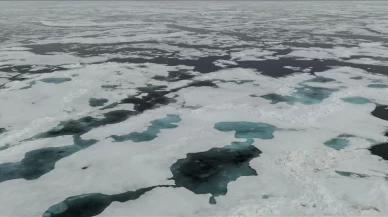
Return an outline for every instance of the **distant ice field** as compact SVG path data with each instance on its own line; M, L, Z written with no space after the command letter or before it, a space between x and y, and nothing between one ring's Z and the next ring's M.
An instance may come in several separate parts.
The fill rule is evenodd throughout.
M122 2L62 2L5 2L0 2L0 216L18 217L25 216L59 217L122 216L388 216L388 2L311 1L203 2L187 1Z

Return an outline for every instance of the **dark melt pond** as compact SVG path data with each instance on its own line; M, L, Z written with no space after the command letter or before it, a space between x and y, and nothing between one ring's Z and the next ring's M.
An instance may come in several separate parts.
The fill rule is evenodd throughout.
M4 128L0 128L0 134L5 133L7 130Z
M258 157L262 152L253 145L254 138L267 139L272 139L276 127L263 123L239 122L222 122L215 124L214 128L223 132L235 131L235 137L247 139L245 142L232 142L231 144L221 148L213 148L205 152L191 153L187 154L186 158L180 159L169 168L173 174L172 180L174 180L177 187L183 187L197 194L212 194L209 203L216 204L215 197L221 195L227 194L227 186L229 182L237 180L240 176L256 176L257 174L255 170L249 166L249 162L254 158Z
M316 76L316 77L306 81L304 83L309 82L324 83L333 82L337 81L334 79L320 76Z
M52 77L54 78L46 78L39 80L45 83L59 84L73 80L70 78L62 78L58 77L56 78Z
M362 97L345 97L347 98L342 98L343 101L348 103L355 104L363 104L372 103L372 101L366 98Z
M78 136L74 136L74 144L65 146L55 147L49 147L33 150L26 153L24 157L21 161L17 162L6 163L0 164L0 169L1 173L0 178L0 183L5 181L22 178L27 180L31 180L36 179L54 169L56 162L63 158L67 157L96 143L98 140L83 140Z
M70 197L59 203L50 207L43 215L43 217L86 217L99 215L101 213L113 202L125 202L137 199L145 193L155 188L160 187L173 187L175 186L163 185L154 186L143 188L133 191L128 191L123 193L112 195L107 195L98 193L94 193L81 195Z
M370 84L366 87L373 88L388 88L388 85L384 84Z
M45 78L43 79L38 80L45 83L55 84L59 84L73 80L70 78ZM37 81L31 81L27 83L28 85L29 86L22 87L21 90L29 89L33 86L37 84Z
M60 136L71 135L81 136L81 135L86 133L95 128L110 124L114 124L125 121L130 117L139 113L137 112L126 110L114 110L116 111L111 111L103 114L102 113L103 117L99 118L88 116L75 120L70 120L61 122L58 125L46 132L41 133L27 140L31 140L45 138L51 138Z
M325 88L321 87L316 87L303 84L301 84L300 87L296 88L296 91L294 92L289 96L285 96L273 93L260 96L263 98L271 101L271 104L276 104L280 102L285 102L289 104L293 104L297 102L308 105L321 103L324 99L328 98L333 92L338 91L338 89Z
M90 98L89 101L89 105L92 107L97 107L105 105L108 101L107 99L101 98Z
M180 117L177 115L171 115L171 114L166 117L161 119L157 119L153 121L151 121L151 126L147 127L146 131L140 132L132 132L126 135L119 136L115 135L110 136L117 142L123 142L129 140L133 141L134 142L141 142L150 141L156 138L159 133L160 133L162 129L170 129L175 128L179 125L173 124L181 121Z
M227 192L227 186L229 182L237 180L241 176L253 176L257 175L256 171L248 165L250 161L261 154L260 150L253 146L254 138L267 139L272 139L276 127L263 123L239 122L223 122L215 124L214 128L223 132L235 131L235 137L245 139L245 142L232 142L231 144L221 148L213 148L205 152L193 153L189 153L186 158L180 159L171 166L172 178L175 182L175 186L169 185L160 185L148 187L113 195L108 195L97 193L87 194L70 197L59 203L50 207L43 215L43 217L82 217L95 216L101 213L113 202L124 202L137 199L145 193L157 187L183 187L197 194L211 194L210 203L216 203L214 196L225 195ZM154 121L169 125L171 120L176 121L178 117L173 116Z
M344 171L335 171L335 173L339 174L339 175L347 177L351 177L364 178L369 177L368 175L356 173Z

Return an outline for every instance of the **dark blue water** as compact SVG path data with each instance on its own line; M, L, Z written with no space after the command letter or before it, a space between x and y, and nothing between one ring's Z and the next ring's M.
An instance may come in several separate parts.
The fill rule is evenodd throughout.
M388 121L388 106L384 105L377 105L375 109L371 112L372 115L383 120L384 120Z
M374 145L373 146L369 148L369 151L372 153L370 154L376 155L382 157L384 160L388 160L388 143L384 143L380 144Z

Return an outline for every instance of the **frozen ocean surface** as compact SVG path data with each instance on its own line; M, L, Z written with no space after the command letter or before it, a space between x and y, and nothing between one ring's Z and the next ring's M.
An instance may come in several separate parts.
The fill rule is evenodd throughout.
M388 216L388 2L311 1L203 2L156 2L77 2L73 1L11 2L2 1L0 8L0 216L86 217L91 216L278 216Z

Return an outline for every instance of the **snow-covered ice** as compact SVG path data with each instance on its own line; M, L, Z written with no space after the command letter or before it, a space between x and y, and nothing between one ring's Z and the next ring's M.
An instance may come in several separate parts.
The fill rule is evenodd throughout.
M305 216L317 215L338 216L388 216L388 158L386 154L388 130L388 2L313 1L249 2L108 2L17 2L0 2L0 216L28 216L58 217L63 216Z

